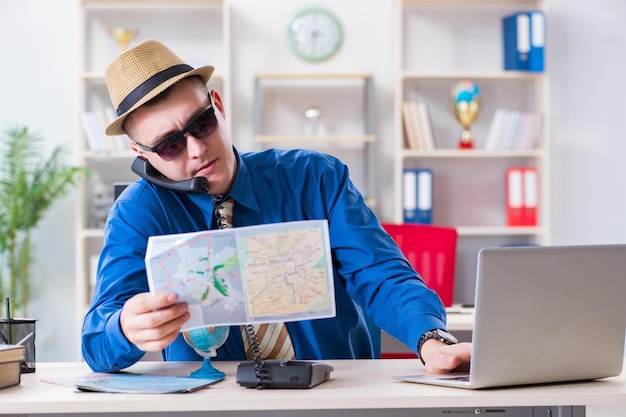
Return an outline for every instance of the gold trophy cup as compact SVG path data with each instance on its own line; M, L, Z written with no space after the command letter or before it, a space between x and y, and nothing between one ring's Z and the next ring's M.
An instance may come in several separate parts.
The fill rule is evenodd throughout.
M111 34L118 43L120 47L120 52L124 52L127 48L128 44L136 35L137 31L121 27L116 27L109 30Z
M459 149L474 149L474 137L470 128L477 118L481 106L480 91L477 85L471 81L461 81L453 86L451 93L451 104L452 110L457 120L463 128L458 145Z

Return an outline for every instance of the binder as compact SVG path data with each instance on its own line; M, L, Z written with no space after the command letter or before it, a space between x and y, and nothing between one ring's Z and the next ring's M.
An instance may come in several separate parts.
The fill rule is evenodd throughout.
M538 222L537 216L538 212L538 177L536 168L532 167L512 167L507 169L506 176L507 222L508 226L537 226Z
M502 21L503 25L504 68L505 70L528 71L529 69L530 37L530 17L528 13L524 12L520 12L504 17Z
M530 226L537 226L538 190L538 181L537 170L531 167L529 168L524 168L523 171L523 225Z
M506 199L507 221L507 226L522 226L524 223L523 190L523 178L522 174L523 168L513 167L515 168L508 168L506 172Z
M403 205L404 223L432 224L432 197L433 183L432 170L428 169L412 169L408 168L404 170L403 179Z
M529 66L529 71L536 72L544 72L544 54L546 38L546 27L545 14L541 11L529 11L530 21L530 49L528 62Z

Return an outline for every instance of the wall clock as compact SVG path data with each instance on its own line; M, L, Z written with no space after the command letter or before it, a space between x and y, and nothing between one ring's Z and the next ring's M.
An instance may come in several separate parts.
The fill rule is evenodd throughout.
M325 9L321 8L309 8L299 11L291 21L288 28L288 38L290 46L293 52L300 57L308 61L316 62L325 60L331 57L339 48L341 44L343 34L341 25L339 21L332 13Z

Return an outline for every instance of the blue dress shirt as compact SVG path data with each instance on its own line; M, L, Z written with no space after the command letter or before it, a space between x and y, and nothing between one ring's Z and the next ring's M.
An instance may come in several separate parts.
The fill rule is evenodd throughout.
M238 154L238 168L235 180L229 194L236 201L233 218L235 227L291 221L328 219L336 302L336 317L330 318L286 323L298 360L374 358L374 349L364 315L371 317L376 325L415 350L420 336L427 330L445 327L445 309L435 292L428 289L379 222L349 178L348 168L335 157L311 151L301 150L271 150ZM82 349L85 360L94 371L111 372L126 368L140 359L144 353L125 338L120 326L120 314L125 301L135 294L148 291L144 258L149 236L206 230L212 228L214 203L211 195L178 193L141 179L128 187L115 202L110 212L104 231L104 246L100 256L97 278L92 301L83 323ZM240 330L235 327L224 345L218 349L214 360L246 360ZM164 360L201 360L200 356L180 336L162 352Z

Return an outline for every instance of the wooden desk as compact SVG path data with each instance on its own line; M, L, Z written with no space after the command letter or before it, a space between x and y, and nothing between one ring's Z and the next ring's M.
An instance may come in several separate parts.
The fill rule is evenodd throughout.
M0 414L22 414L127 413L140 412L145 413L168 412L176 415L186 411L195 416L212 411L211 415L233 416L238 415L312 415L316 413L332 415L366 415L368 410L387 409L384 413L386 417L400 415L412 409L410 415L416 415L415 409L440 409L496 407L614 405L626 405L626 375L593 382L485 390L476 391L420 385L392 380L393 375L421 372L423 368L418 360L360 360L324 361L334 367L330 380L310 390L260 390L241 388L235 381L236 362L216 362L216 367L227 374L226 379L211 388L187 394L139 395L92 393L78 393L67 387L41 382L42 378L70 377L83 376L90 372L85 363L38 363L36 373L23 375L21 385L0 391ZM198 367L198 363L164 362L141 362L128 369L133 371L167 375L185 375ZM344 413L350 410L356 410L349 414ZM291 410L290 414L280 410Z

